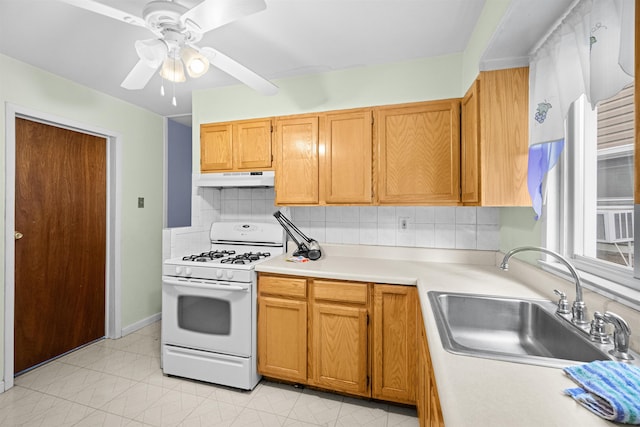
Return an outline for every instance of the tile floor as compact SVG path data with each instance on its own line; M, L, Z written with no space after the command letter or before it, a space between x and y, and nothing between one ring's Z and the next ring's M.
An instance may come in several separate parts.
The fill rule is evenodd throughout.
M118 340L102 340L35 369L16 378L14 387L0 396L0 426L9 426L212 426L418 426L416 412L412 409L352 398L263 381L251 393L200 382L164 376L160 368L159 353L160 322L158 322Z

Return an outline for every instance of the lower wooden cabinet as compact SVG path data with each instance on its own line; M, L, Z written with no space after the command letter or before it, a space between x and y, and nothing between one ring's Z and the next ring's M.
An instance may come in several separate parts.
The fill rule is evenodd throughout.
M311 289L310 293L309 352L309 363L310 369L308 383L312 385L346 393L363 396L370 396L368 368L368 349L369 345L368 334L368 284L317 280L310 280Z
M270 277L261 277L259 288L258 307L258 371L264 375L295 382L305 382L307 377L307 318L306 281L302 279L291 279L272 276Z
M378 399L389 400L402 403L415 404L416 400L416 376L417 354L416 342L417 302L416 288L411 286L383 285L374 285L373 343L373 397Z
M417 373L418 377L418 386L416 403L420 427L444 427L444 423L442 415L436 382L431 362L426 333L421 311L418 309L418 369Z
M258 284L258 371L265 376L349 394L414 405L416 401L417 359L417 294L414 286L387 285L275 275L260 273Z

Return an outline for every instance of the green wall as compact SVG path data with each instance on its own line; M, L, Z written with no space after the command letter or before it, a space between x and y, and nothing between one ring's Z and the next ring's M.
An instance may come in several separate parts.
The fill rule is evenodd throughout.
M0 123L0 202L3 212L5 208L5 162L6 128L5 124L7 103L23 108L59 117L63 119L107 130L122 135L121 194L121 223L122 239L119 243L121 251L121 274L122 328L160 312L161 306L161 280L163 197L163 163L164 129L162 117L143 109L46 72L6 56L0 55L0 101L2 108ZM4 333L4 292L0 292L0 336ZM0 337L0 373L3 368L4 338ZM0 289L4 290L4 262L0 266ZM145 197L145 209L137 209L137 200L139 196ZM4 219L0 219L0 241L4 241ZM0 256L4 259L4 245L0 246Z
M479 61L509 5L512 0L487 0L465 50L463 54L461 89L461 93L464 95L479 73Z
M315 112L437 99L455 98L460 96L460 74L462 58L461 54L369 67L358 68L273 81L279 88L278 94L271 96L264 96L242 85L193 92L193 143L194 171L199 171L199 125L202 123Z

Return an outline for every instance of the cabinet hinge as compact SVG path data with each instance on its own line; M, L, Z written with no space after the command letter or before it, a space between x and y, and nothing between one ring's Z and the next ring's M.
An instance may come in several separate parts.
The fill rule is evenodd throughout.
M367 325L369 325L370 319L370 317L368 313L367 313L366 317L366 321Z
M273 133L274 129L273 125L271 125L270 128L270 132Z

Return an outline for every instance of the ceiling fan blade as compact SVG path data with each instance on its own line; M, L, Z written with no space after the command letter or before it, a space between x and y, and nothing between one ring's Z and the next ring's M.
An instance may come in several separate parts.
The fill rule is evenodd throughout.
M212 65L220 69L243 83L253 89L265 95L275 95L278 91L278 87L269 81L232 59L218 51L209 47L200 48L200 53L206 57Z
M246 16L256 13L266 8L265 0L203 0L203 1L182 15L182 21L189 26L194 26L198 32L204 33L240 18Z
M126 23L143 27L146 27L145 22L142 18L135 16L123 11L98 2L94 0L58 0L58 1L99 14L121 21Z
M121 84L121 87L131 90L143 89L156 72L159 66L151 65L148 62L141 59L129 73Z

